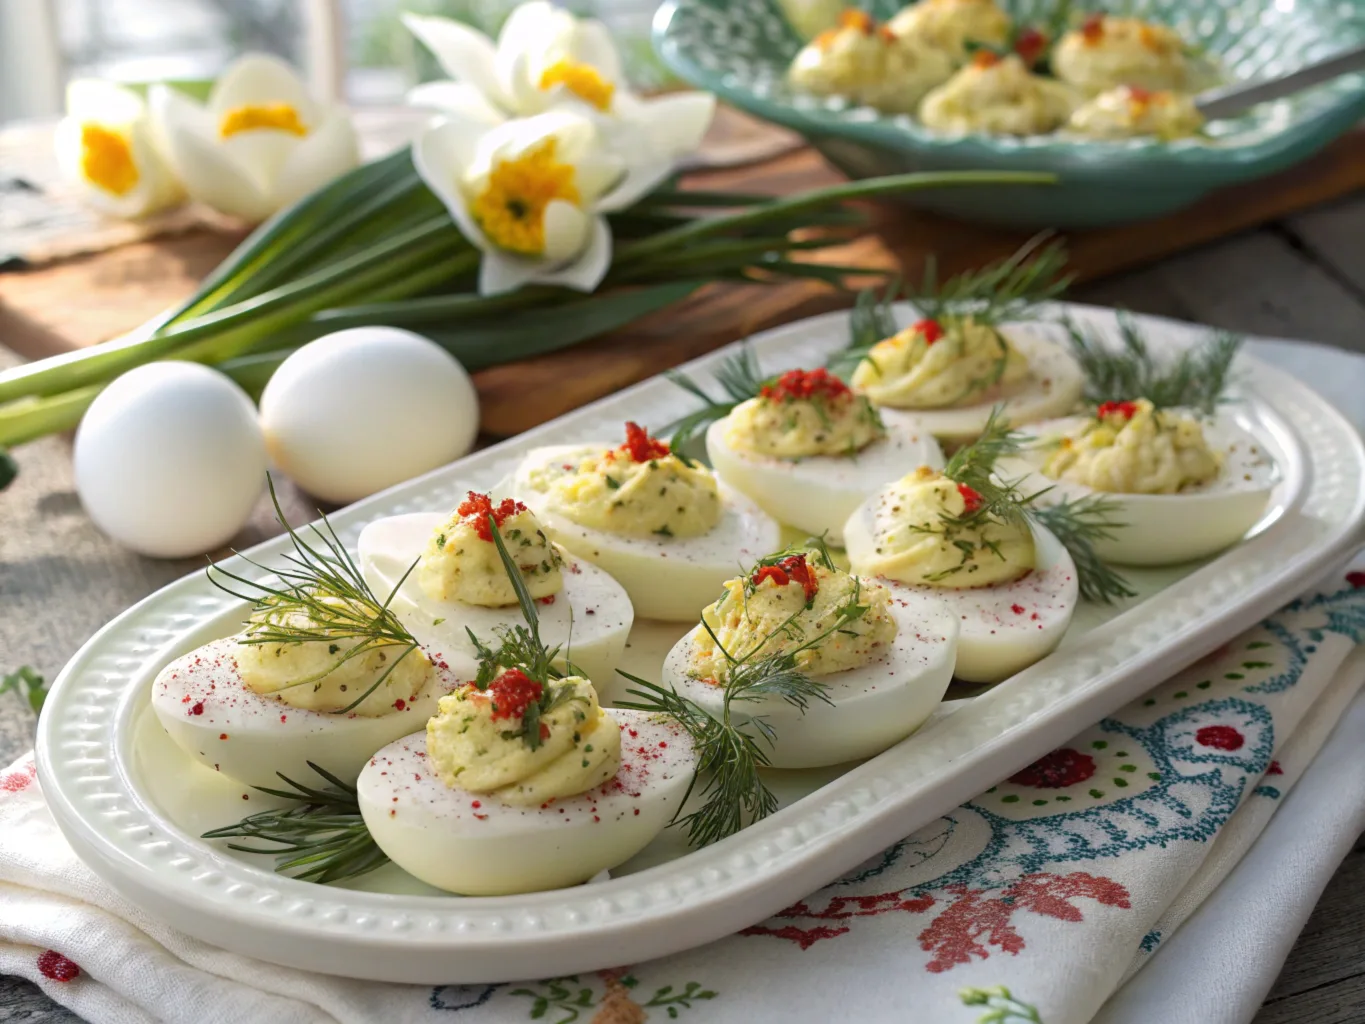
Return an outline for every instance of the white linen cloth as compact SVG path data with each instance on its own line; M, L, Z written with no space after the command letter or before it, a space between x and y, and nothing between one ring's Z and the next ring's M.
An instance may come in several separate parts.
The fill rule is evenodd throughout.
M243 1022L433 1024L459 1012L467 1024L535 1019L565 1023L687 1018L703 1021L923 1021L927 1024L1238 1023L1250 1020L1323 886L1365 820L1365 652L1365 573L1353 572L1289 607L1048 756L770 920L717 943L668 958L578 977L499 985L399 986L343 980L265 964L183 936L119 897L73 855L46 810L30 756L0 775L0 971L29 977L58 1001L98 1024ZM1273 835L1273 853L1257 848Z

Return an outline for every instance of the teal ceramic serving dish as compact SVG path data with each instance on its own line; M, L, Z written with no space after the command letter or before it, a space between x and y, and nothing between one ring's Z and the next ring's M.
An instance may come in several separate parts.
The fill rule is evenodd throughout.
M1309 157L1365 116L1365 74L1348 75L1285 100L1264 104L1237 118L1210 123L1207 139L1094 141L1045 136L941 135L910 118L794 93L785 84L785 71L802 44L774 0L668 0L655 16L654 43L662 59L677 75L746 111L801 133L834 164L855 178L918 171L975 170L1049 171L1061 177L1055 187L987 186L912 193L907 202L966 220L1023 227L1091 227L1148 219L1187 207L1212 189L1274 173ZM1365 0L1126 0L1106 5L1092 0L1077 9L1118 10L1173 26L1191 43L1205 50L1233 81L1278 76L1365 41ZM1044 22L1056 0L1003 0L1003 6L1022 23ZM896 0L873 0L863 5L878 19L887 19L904 5Z

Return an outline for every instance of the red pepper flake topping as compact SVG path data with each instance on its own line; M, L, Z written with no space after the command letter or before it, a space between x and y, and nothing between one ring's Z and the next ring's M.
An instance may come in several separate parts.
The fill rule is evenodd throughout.
M544 605L553 605L556 599L556 595L553 594L537 599L537 603Z
M671 452L666 442L650 436L646 430L635 422L626 422L626 441L618 450L629 455L633 462L642 463L668 456Z
M400 698L394 702L393 707L400 712L406 709L406 701Z
M1025 63L1032 66L1039 60L1047 46L1048 40L1047 36L1036 28L1029 27L1025 29L1016 37L1013 48Z
M982 49L975 52L972 58L972 65L979 69L989 69L999 64L1001 59L999 55L989 50Z
M204 710L204 705L202 701L195 703L190 709L190 714L198 716L203 714Z
M228 740L228 734L226 733L220 733L219 740Z
M1116 402L1110 401L1100 405L1097 410L1097 418L1102 419L1116 415L1120 416L1125 420L1130 420L1136 413L1138 409L1137 403L1132 401Z
M504 499L494 507L489 495L471 491L467 495L466 500L457 507L457 514L466 519L472 519L477 534L481 540L491 543L493 539L487 518L491 515L499 528L509 518L527 510L525 505L510 498Z
M944 329L938 321L931 319L924 319L915 323L912 327L912 331L919 334L924 338L926 345L932 345L943 337L945 333ZM987 51L979 51L979 55ZM990 65L977 65L981 67Z
M550 736L550 728L544 723L540 723L539 730L539 736L542 741L547 740Z
M478 809L482 806L480 800L475 800L471 802L471 808Z
M842 11L839 17L839 27L856 29L870 36L876 29L876 24L873 18L864 10L850 8Z
M1103 39L1105 32L1105 18L1103 14L1093 13L1086 18L1081 27L1082 36L1085 42L1090 45L1098 44Z
M542 697L543 688L540 683L531 679L520 670L514 668L506 671L491 682L488 688L493 707L492 718L521 718L529 705Z
M784 587L794 582L802 586L807 603L818 593L818 583L811 570L805 555L797 554L782 559L775 565L762 566L755 571L751 579L753 586L758 587L766 580L771 580L777 587Z
M1016 614L1022 614L1026 611L1025 607L1019 604L1015 603L1011 607L1012 612Z
M1151 91L1139 86L1131 85L1127 87L1127 93L1130 99L1138 103L1145 104L1150 103L1156 95Z
M774 401L819 400L835 401L852 393L844 382L823 368L813 370L794 369L781 374L774 383L763 386L760 393L763 398Z
M969 515L978 511L984 503L984 499L980 493L965 483L957 483L957 489L965 504L964 513Z

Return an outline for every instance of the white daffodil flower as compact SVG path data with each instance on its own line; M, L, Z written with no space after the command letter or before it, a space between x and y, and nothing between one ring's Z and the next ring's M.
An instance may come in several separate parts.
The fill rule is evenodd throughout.
M482 252L478 290L485 295L507 292L534 281L591 292L609 271L613 240L604 214L628 207L657 185L661 178L604 149L596 123L574 110L558 110L490 126L476 116L456 113L424 130L413 144L414 165L425 183L441 200L464 236Z
M249 53L229 66L215 84L205 106L166 86L153 86L149 97L154 120L165 148L190 195L218 211L255 223L359 164L359 148L350 117L343 107L315 102L294 70L276 57Z
M61 174L77 188L83 200L102 213L125 218L141 217L184 201L184 192L158 148L146 105L138 94L126 88L99 80L76 80L67 89L67 116L59 123L55 135L56 156Z
M404 23L433 54L452 80L419 85L409 93L408 102L491 124L510 117L528 117L565 104L576 106L597 123L607 147L633 163L671 167L679 157L697 148L714 115L715 99L709 93L687 92L646 99L631 92L623 76L621 59L607 27L595 19L581 19L542 0L519 5L506 20L496 43L481 32L446 18L404 14Z

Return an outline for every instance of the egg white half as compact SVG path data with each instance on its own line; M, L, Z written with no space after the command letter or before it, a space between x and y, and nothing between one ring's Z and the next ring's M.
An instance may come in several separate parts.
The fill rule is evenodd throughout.
M707 455L719 478L751 498L776 519L815 537L823 534L831 544L842 545L843 524L865 497L923 464L938 470L944 465L943 454L937 442L916 419L892 410L882 410L888 435L852 455L784 459L733 448L725 439L729 416L712 424L706 434Z
M614 779L587 792L531 808L509 806L492 797L447 787L429 768L424 731L408 735L377 752L361 772L357 785L359 805L367 828L381 849L401 868L432 886L467 895L497 895L538 891L576 885L631 858L666 827L682 803L694 775L695 757L689 736L671 719L649 713L607 708L622 728L622 763Z
M1078 600L1078 585L1074 561L1058 539L1047 529L1032 523L1037 565L1032 571L1012 583L966 589L899 584L897 593L911 603L920 602L936 607L944 604L960 623L954 676L968 682L997 683L1046 656L1057 647L1066 632ZM874 501L869 500L851 517L845 532L848 556L856 571L861 559L870 556L874 548L872 526Z
M620 584L597 566L568 555L562 568L563 588L552 602L536 602L540 633L548 647L560 646L578 669L591 680L612 680L628 638L634 616L630 600ZM472 630L482 643L495 647L498 627L509 628L525 623L518 606L495 608L432 599L422 589L413 572L403 583L390 607L419 642L437 649L474 652L465 629ZM421 553L429 537L447 518L436 513L416 513L380 519L365 526L357 545L362 572L375 593L386 598Z
M1085 376L1067 349L1033 329L1020 325L1005 325L999 329L1028 361L1028 376L1006 388L985 392L970 404L940 409L901 409L893 411L914 419L919 429L949 443L967 443L980 436L994 408L1000 405L1006 422L1016 426L1063 415L1071 410L1081 398ZM886 420L890 407L878 406Z
M574 464L600 450L600 446L556 446L531 450L519 465L509 491L528 506L554 540L576 556L594 563L623 585L638 617L669 621L697 620L703 608L715 600L725 581L736 575L742 565L749 565L780 547L781 526L750 499L721 482L719 488L723 516L713 529L697 538L626 536L581 526L550 508L545 493L531 484L531 474L540 468Z
M1127 525L1113 531L1112 539L1095 541L1094 548L1102 559L1119 564L1153 566L1176 564L1214 554L1238 541L1264 515L1277 479L1275 462L1264 444L1237 424L1234 412L1222 410L1204 423L1205 436L1211 448L1221 454L1225 462L1217 478L1177 494L1126 494L1096 491L1075 481L1050 479L1040 471L1047 452L1028 450L1022 457L1000 460L998 470L1005 478L1023 478L1020 486L1026 493L1050 489L1038 499L1043 505L1095 495L1112 501L1119 507L1113 518ZM1078 428L1085 418L1071 417L1032 425L1026 432L1044 440Z
M435 667L427 686L402 708L378 717L326 713L297 708L245 687L235 660L236 639L231 637L211 642L168 664L152 682L152 707L167 734L193 759L249 786L282 787L279 773L305 785L319 781L306 762L314 762L344 780L354 780L375 750L416 729L424 728L427 719L436 713L439 699L475 673L473 663L459 658L453 666L438 656L432 659Z
M897 635L877 659L862 667L813 678L827 685L830 704L812 700L804 712L775 696L755 702L731 703L732 720L741 725L761 716L776 734L772 747L759 740L774 767L787 769L821 767L873 756L908 736L933 714L953 676L959 630L958 621L945 604L937 604L896 584L880 581L892 591L891 613L897 624ZM664 660L663 683L719 716L723 709L722 688L687 675L702 628L699 624L678 642Z

